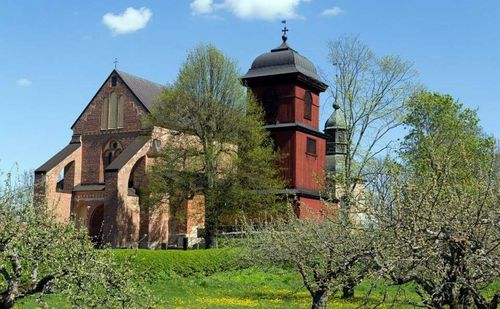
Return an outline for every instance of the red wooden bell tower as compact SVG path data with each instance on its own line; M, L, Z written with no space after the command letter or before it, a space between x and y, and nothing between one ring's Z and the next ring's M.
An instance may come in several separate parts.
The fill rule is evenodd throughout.
M322 207L319 192L320 184L323 178L325 166L325 135L319 131L319 95L327 89L327 85L320 80L314 64L287 45L286 27L285 26L282 44L268 53L263 54L256 58L248 72L242 79L246 85L263 105L265 112L266 127L269 131L277 147L284 157L281 163L283 176L288 182L288 189L286 193L294 196L301 206L297 209L299 217L304 217L309 213L319 211Z

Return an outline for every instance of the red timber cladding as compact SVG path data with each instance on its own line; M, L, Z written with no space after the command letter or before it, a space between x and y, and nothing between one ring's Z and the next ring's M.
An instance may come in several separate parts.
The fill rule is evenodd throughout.
M312 101L312 115L311 120L304 118L304 98L306 89L300 86L295 86L295 103L294 101L295 109L294 107L295 113L295 119L297 119L297 122L300 122L316 129L319 129L319 93L311 91Z
M138 101L119 77L116 86L111 86L111 75L89 104L83 113L73 127L74 134L82 134L82 183L104 183L104 175L102 157L103 148L110 139L114 139L121 143L124 150L141 131L143 118L147 113L144 107ZM123 128L106 130L101 130L101 118L104 98L110 97L111 92L116 92L118 96L122 95L125 97L124 112L124 123Z
M280 152L283 156L281 159L281 176L285 179L289 181L288 184L289 187L294 187L295 185L294 178L295 180L295 170L294 165L295 157L295 153L293 150L295 146L294 131L276 131L271 134L274 141L276 148L280 150Z
M291 84L285 84L273 85L273 84L254 86L252 88L253 93L260 101L266 89L272 89L276 91L279 96L279 106L277 114L275 117L266 117L265 122L269 124L279 122L283 123L295 121L295 94L294 85L290 83Z
M321 200L310 198L305 197L301 197L300 196L299 201L300 206L295 208L296 213L299 218L303 218L310 217L316 215L321 212L324 208L323 202Z
M320 187L320 182L323 176L325 164L325 156L324 156L326 144L325 139L317 137L313 135L297 131L295 135L296 152L295 154L296 160L294 161L296 174L294 181L296 187L301 188L318 191ZM308 137L316 140L316 155L307 154L306 151Z

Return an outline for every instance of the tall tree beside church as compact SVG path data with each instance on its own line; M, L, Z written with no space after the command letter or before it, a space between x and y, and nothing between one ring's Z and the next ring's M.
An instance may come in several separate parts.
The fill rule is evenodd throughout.
M402 122L402 113L405 101L411 94L415 86L414 79L416 74L411 64L395 56L378 56L365 44L356 37L346 36L329 43L329 60L336 72L334 76L329 82L335 111L325 125L325 133L332 135L333 130L336 146L327 151L327 163L329 171L327 171L326 192L332 200L339 200L341 212L347 225L353 221L363 220L369 206L364 204L366 191L371 187L371 181L376 173L374 166L379 156L388 151L392 142L390 134L392 130L400 126ZM354 287L363 276L357 272L350 280L346 280L346 285L343 290L344 297L353 297ZM331 144L331 137L326 142Z
M399 163L392 163L385 178L390 180L380 187L377 209L383 210L376 217L381 234L378 239L383 240L379 250L378 262L383 273L397 284L412 283L421 299L417 306L432 308L468 308L473 304L477 308L497 308L500 302L500 290L485 295L484 288L500 280L500 177L500 172L494 139L484 135L479 125L479 120L473 110L465 108L450 96L422 91L416 93L407 104L408 112L404 123L410 131L403 141Z
M362 181L370 180L371 165L382 154L387 150L394 141L389 138L390 132L402 124L402 113L405 100L411 95L415 86L414 81L415 73L411 64L402 60L397 56L376 56L373 51L356 37L350 36L344 36L335 41L329 43L329 59L336 72L335 76L329 82L331 86L330 90L335 104L339 110L331 116L336 116L335 124L345 129L345 135L341 139L345 146L344 154L337 164L335 174L330 174L332 180L339 189L336 198L340 198L343 210L351 211L351 206L359 199L355 199L356 186Z
M205 239L207 248L217 247L217 236L222 218L234 218L245 214L255 216L267 212L271 212L277 200L277 196L268 193L282 186L275 163L278 158L268 134L263 126L263 113L261 107L240 83L240 73L235 62L211 45L200 45L189 53L174 84L167 88L153 109L150 119L152 125L167 128L175 131L168 139L156 163L150 172L150 196L160 196L166 193L171 197L171 202L184 200L195 194L203 193L205 200Z

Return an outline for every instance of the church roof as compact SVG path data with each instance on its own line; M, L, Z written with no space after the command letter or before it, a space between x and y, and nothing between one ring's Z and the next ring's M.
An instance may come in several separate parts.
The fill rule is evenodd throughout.
M309 60L287 45L286 40L285 39L281 45L267 53L262 54L255 59L247 73L241 78L244 80L267 76L271 76L291 74L300 74L313 81L317 84L326 89L326 85L321 80L317 72L315 65Z
M106 167L106 171L118 171L135 155L136 155L139 150L149 141L149 137L144 135L139 135L141 136L136 137L132 143L127 147L125 149L118 157L113 160L110 165Z
M301 73L314 79L321 80L317 74L317 71L313 63L283 42L281 45L267 53L262 54L255 59L246 75L242 78L249 78L272 75L291 73Z
M80 142L72 142L69 144L50 159L41 166L35 170L35 174L44 173L45 173L53 168L68 156L78 149L81 145Z
M325 129L329 129L333 128L335 129L339 128L344 129L346 128L346 124L343 113L340 110L340 109L339 105L335 103L333 107L334 107L334 111L328 119L325 124Z
M150 111L152 106L154 102L154 98L161 94L161 92L166 88L163 85L132 75L125 72L116 70L117 74L121 77L124 82L147 109Z

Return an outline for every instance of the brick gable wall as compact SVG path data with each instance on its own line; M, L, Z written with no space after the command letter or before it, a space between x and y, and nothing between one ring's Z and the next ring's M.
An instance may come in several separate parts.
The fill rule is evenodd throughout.
M73 127L74 134L82 135L82 184L104 183L103 149L107 142L113 139L119 142L124 149L142 132L142 120L147 113L146 109L142 105L124 83L116 72L117 78L117 86L112 86L111 81L113 74L108 78L86 108ZM123 128L106 130L101 130L101 118L104 99L110 96L111 92L116 92L118 96L123 95L125 98Z

